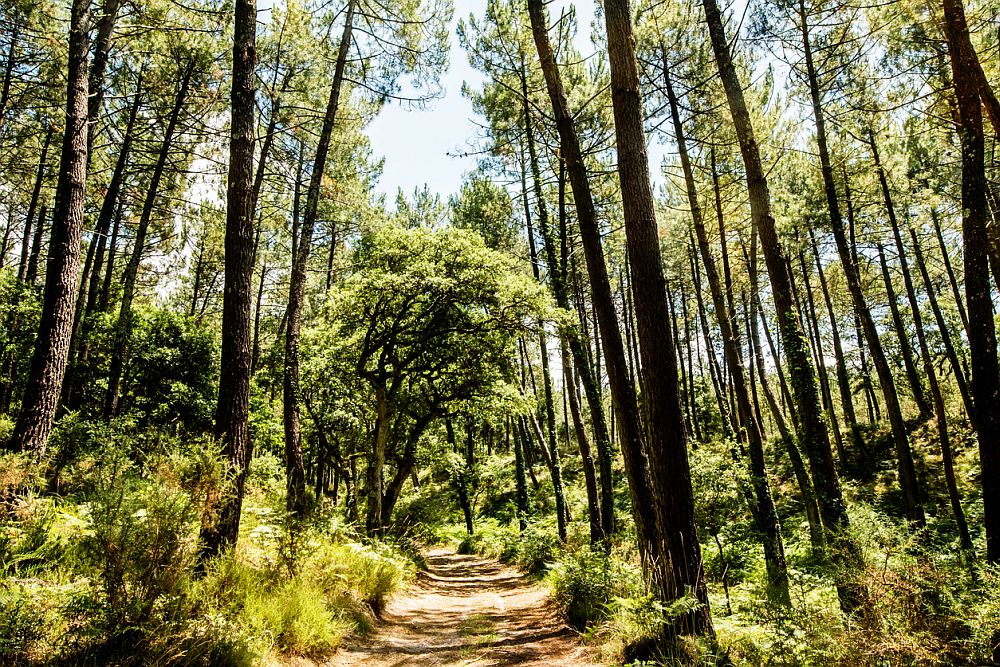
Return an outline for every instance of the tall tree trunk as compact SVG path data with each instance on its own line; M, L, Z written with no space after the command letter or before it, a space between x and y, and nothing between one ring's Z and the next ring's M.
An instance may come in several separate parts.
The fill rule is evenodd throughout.
M935 294L937 287L931 280L920 244L915 235L911 232L915 259L941 339L961 396L966 413L974 428L976 424L976 413L975 406L970 389L946 321L942 312Z
M862 289L858 267L852 256L840 211L827 141L825 122L817 73L814 65L804 0L799 0L802 41L813 112L822 173L832 229L849 289L878 374L888 413L898 465L899 481L904 493L907 519L918 527L924 525L925 520L919 483L916 475L910 443L904 422L894 379L872 316ZM909 349L908 342L900 331L904 359L916 402L922 414L929 412ZM890 309L896 309L895 304L890 298Z
M94 40L93 57L89 74L89 94L87 114L89 127L88 142L88 154L93 145L105 92L104 82L107 65L109 61L112 39L122 0L105 0L97 26L97 34Z
M114 215L119 206L121 191L134 137L135 124L142 98L142 76L140 76L118 152L114 170L106 191L94 230L94 234L88 254L89 272L84 271L86 282L81 283L75 311L75 324L71 346L70 377L72 384L67 402L71 408L75 407L82 388L83 378L73 371L86 362L89 356L88 338L94 324L89 319L97 305L101 274L108 242L108 235Z
M862 377L862 387L865 395L869 416L869 423L874 424L881 421L881 413L867 361L865 346L865 339L862 330L860 318L855 311L853 318ZM859 267L856 237L855 232L856 228L850 182L845 168L843 172L843 176L849 233L850 249L853 264Z
M225 245L225 274L222 329L221 373L216 417L215 436L228 463L227 476L233 487L224 497L214 520L203 521L201 531L202 557L207 558L235 546L238 538L244 488L252 456L252 445L249 428L250 368L250 337L253 260L254 221L251 197L256 116L255 84L256 68L256 0L237 0L235 6L231 126Z
M786 606L790 605L788 574L779 522L772 496L765 462L763 434L753 409L733 318L734 314L731 279L729 274L728 259L724 261L726 288L724 292L711 250L700 206L696 182L687 149L686 138L668 68L666 49L661 45L664 80L694 228L710 288L714 309L723 340L723 349L732 379L740 418L748 446L750 462L750 479L755 503L753 515L762 539L768 578L767 593L771 602Z
M830 423L838 456L842 466L847 463L847 454L833 402L829 376L826 364L826 359L810 276L803 252L801 250L798 257L803 280L803 288L806 311L803 320L812 330L815 348L815 356L823 401Z
M365 522L366 532L370 535L378 535L382 525L382 505L384 482L384 470L390 426L390 413L387 387L381 384L375 388L376 400L376 419L374 431L374 440L368 456L365 481L366 487L366 509Z
M573 117L570 112L546 29L544 3L540 0L529 0L528 7L533 36L546 84L560 140L561 155L566 165L575 204L578 224L588 272L592 301L603 346L609 381L630 492L641 557L646 564L658 561L660 548L651 514L642 510L653 506L638 403L633 384L629 380L625 349L615 307L588 175ZM611 479L605 474L604 460L600 453L602 479ZM602 502L608 503L608 493L602 495Z
M799 487L808 524L812 549L819 555L823 554L826 542L823 525L813 483L798 446L776 399L766 375L763 354L759 337L757 314L758 299L751 298L747 310L749 337L756 362L756 368L762 390L778 431L780 439L789 455L795 477ZM755 252L754 257L749 266L751 293L756 295L758 291L758 279Z
M972 45L961 0L943 0L945 28L960 119L959 135L962 149L962 197L966 295L969 320L969 339L972 362L972 393L977 406L996 406L1000 400L1000 372L998 368L996 335L987 254L987 236L988 214L984 160L984 135L979 90L971 72L980 65ZM988 562L1000 562L1000 411L984 408L978 412L976 421L980 452ZM1000 660L1000 646L994 650L994 658Z
M847 612L856 609L863 601L863 592L847 581L848 571L858 566L862 558L860 548L848 534L849 520L834 462L827 429L822 415L815 373L804 336L794 310L791 282L786 261L770 208L770 193L747 106L722 23L722 16L716 0L703 0L712 46L737 134L746 171L752 222L758 233L769 275L779 328L788 362L788 369L798 416L798 441L808 457L819 504L832 549L831 557L845 571L838 577L837 586L841 605Z
M121 305L114 332L114 343L104 404L104 418L109 419L117 415L125 363L129 354L132 329L132 305L135 294L137 277L145 248L145 243L163 177L173 144L182 109L190 89L191 80L194 75L196 63L193 58L186 64L168 121L155 166L152 173L134 239L132 251L122 278L123 292Z
M852 442L856 448L861 448L863 439L858 425L845 355L833 303L814 234L811 227L808 231L811 246L823 297L830 323L835 357L835 367L842 408L847 428L850 432ZM842 460L840 464L845 465L847 461Z
M672 621L675 631L714 635L694 515L694 504L683 419L680 406L678 376L666 302L665 285L643 123L644 118L632 26L632 11L628 0L606 0L604 6L610 70L610 81L626 238L643 375L644 402L647 418L649 468L659 539L663 540L661 559L654 567L661 598L668 603L690 591L703 605L684 617Z
M951 260L948 246L945 242L938 214L936 208L932 206L930 209L930 215L933 225L935 231L935 235L949 281L958 311L963 325L964 330L968 335L969 325L969 321L963 298L961 292Z
M558 260L547 206L542 186L541 173L530 113L525 66L522 58L521 79L525 142L527 148L533 193L536 201L537 219L547 263L550 286L558 306L567 310L572 309L565 283L565 269ZM543 386L544 415L549 450L552 454L552 461L558 461L558 452L556 444L554 402L545 330L539 329L539 341ZM566 507L560 469L550 461L560 539L566 541ZM528 214L529 248L536 280L541 280L537 270L539 265L530 216ZM569 341L571 348L575 348L578 362L583 359L582 343L573 331L562 333ZM604 416L598 399L599 415Z
M591 543L595 545L602 543L605 539L601 517L601 509L596 469L591 447L581 413L577 382L574 371L572 358L567 345L563 343L563 362L565 390L581 457L581 464L583 469L588 503L588 513Z
M20 411L11 440L12 449L31 453L40 458L44 453L48 437L52 427L67 363L72 326L74 299L80 266L81 242L84 217L87 167L87 115L90 0L73 0L69 37L66 116L53 222L40 324Z
M39 260L42 252L42 241L45 230L45 222L48 210L46 205L42 204L38 211L38 215L34 230L25 277L26 284L30 286L35 286L37 282Z
M101 285L100 294L97 305L97 311L102 313L108 311L110 303L111 290L117 254L117 247L121 225L124 214L124 203L120 199L114 219L112 229L111 236L108 243L108 257L107 264Z
M874 132L869 128L868 140L879 181L884 204L899 254L900 269L904 280L904 286L914 319L919 316L916 314L917 306L905 253L899 231L899 227L885 169L882 163ZM912 394L922 420L930 419L931 407L928 403L913 357L911 345L902 322L891 281L886 272L882 272L889 297L890 308L901 350ZM922 334L918 332L918 338Z
M525 474L525 460L522 430L519 419L511 429L512 433L515 462L515 502L517 511L520 532L524 532L527 528L528 503L527 482Z
M924 368L934 406L939 441L942 453L942 461L949 500L955 520L963 550L972 553L973 545L957 484L954 466L954 456L952 451L945 406L936 371L923 330L919 310L914 310L921 356L924 361ZM910 232L913 243L917 245L916 236L911 227Z
M46 130L33 188L28 207L21 244L21 255L18 270L18 278L21 282L26 280L27 269L32 236L33 225L41 190L44 180L48 153L54 129L50 125Z
M293 516L301 516L306 510L305 483L302 457L299 402L299 341L307 278L307 270L330 142L339 107L340 98L349 49L352 42L356 0L349 0L332 84L315 155L297 247L293 255L289 291L283 379L283 409L287 492L286 507ZM378 488L369 490L369 510L367 525L370 531L381 528L381 507L371 507L373 497L377 496L379 506L383 492L381 470L377 476Z

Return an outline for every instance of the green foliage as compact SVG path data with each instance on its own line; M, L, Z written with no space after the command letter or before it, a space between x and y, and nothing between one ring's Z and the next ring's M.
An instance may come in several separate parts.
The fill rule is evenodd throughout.
M138 482L127 479L115 479L93 499L89 506L91 528L80 543L83 562L95 572L99 585L96 614L91 620L113 639L124 631L147 623L155 612L169 619L176 611L180 594L192 570L195 551L194 529L196 516L191 501L186 494L170 490L155 482Z
M570 625L581 631L585 631L608 619L616 608L616 600L634 597L643 594L642 574L618 558L590 548L584 548L562 556L550 569L545 581L553 588L555 601L560 605Z
M14 585L0 589L0 663L13 666L31 664L36 643L44 637L45 633L43 628L44 618L31 596L27 595L21 587Z

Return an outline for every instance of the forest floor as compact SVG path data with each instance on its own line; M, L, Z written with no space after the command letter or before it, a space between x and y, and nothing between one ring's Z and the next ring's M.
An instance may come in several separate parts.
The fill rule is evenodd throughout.
M577 635L562 622L543 588L515 570L490 560L439 549L427 553L427 567L409 589L390 603L375 631L369 637L349 639L325 667L375 667L432 666L477 667L515 665L545 665L549 667L580 667L596 665Z

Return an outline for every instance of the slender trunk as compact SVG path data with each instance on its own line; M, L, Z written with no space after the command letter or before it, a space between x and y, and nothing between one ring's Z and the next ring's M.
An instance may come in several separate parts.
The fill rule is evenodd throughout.
M756 299L750 299L748 311L748 326L751 345L756 361L756 369L761 388L778 431L779 437L787 452L798 484L809 528L811 546L818 556L824 552L826 541L821 517L812 480L792 432L786 421L766 375L763 355L760 343L756 310ZM751 290L756 294L757 286L756 266L750 268Z
M987 560L993 563L1000 562L1000 412L993 408L1000 400L1000 371L998 367L996 334L988 262L988 208L986 198L987 185L984 163L984 138L980 91L972 73L979 68L978 59L971 43L962 0L943 0L945 26L960 123L958 131L962 150L962 198L966 296L969 321L969 340L972 363L972 393L976 406L991 406L978 411L976 417L981 463L987 555ZM1000 661L1000 645L993 650L995 660Z
M216 417L215 436L228 463L227 477L232 481L232 490L224 499L214 520L203 521L200 535L203 559L234 547L238 538L244 488L252 456L252 442L249 429L250 367L250 331L253 261L254 217L251 199L256 111L255 89L256 63L256 0L237 0L235 7L230 145L225 244L225 277L222 326L221 372Z
M803 277L805 297L808 314L807 320L812 328L815 341L817 365L823 399L834 436L834 442L841 465L845 466L847 462L847 454L833 402L829 376L826 364L826 358L821 335L811 280L803 252L799 252L799 262Z
M88 92L87 68L88 64L90 4L88 0L73 0L69 38L65 127L56 193L55 209L40 323L20 411L11 440L11 448L17 451L31 452L37 459L43 455L55 415L67 363L72 325L74 300L80 265L81 244L85 207L88 126L86 113Z
M969 320L962 295L950 257L950 252L944 238L937 210L933 205L930 209L930 215L933 225L935 231L935 235L955 301L963 326L964 331L968 334L969 326Z
M755 504L753 515L762 537L768 579L767 592L770 601L785 606L790 605L788 574L779 522L772 496L765 461L763 435L752 406L746 375L740 353L737 331L733 323L734 310L727 255L723 252L726 283L724 292L711 251L699 201L698 193L693 171L687 150L686 138L668 68L666 49L661 46L664 79L693 223L706 274L708 278L716 318L722 335L724 352L733 383L739 414L748 446L750 462L750 478ZM721 214L718 221L723 225Z
M862 437L857 420L846 362L846 357L844 352L837 319L815 237L811 228L808 231L821 289L830 323L835 357L835 366L838 387L841 399L841 405L847 428L850 431L852 442L859 449L862 445ZM840 464L844 465L848 462L842 459Z
M515 463L515 502L517 510L519 529L522 533L527 527L528 501L527 482L525 472L525 462L522 430L518 421L512 429L512 445L514 449Z
M21 34L21 25L17 20L11 28L9 47L8 53L4 69L2 84L0 87L0 128L2 128L6 116L7 108L10 98L11 87L13 82L14 71L17 65L16 50Z
M26 216L21 245L21 254L18 271L18 278L21 282L26 280L27 269L32 238L32 233L35 216L46 169L47 156L53 134L53 130L50 125L47 129L40 156L33 188Z
M716 0L703 0L712 45L738 138L747 176L752 221L760 240L772 288L779 328L788 360L788 368L798 416L798 441L809 459L820 508L829 537L833 560L845 570L836 583L841 605L847 612L857 608L863 599L863 592L847 581L848 570L857 567L862 558L860 548L848 534L849 520L835 466L827 428L822 416L815 372L809 354L806 341L795 313L787 264L770 208L770 195L758 147L741 85L733 61Z
M862 326L879 378L889 416L892 435L898 461L899 481L904 493L907 519L918 527L923 526L925 521L921 495L908 436L903 418L893 375L883 349L879 335L862 289L858 267L852 256L840 211L827 142L825 119L821 102L821 93L814 64L804 1L799 0L802 41L813 112L822 173L832 229L855 309L861 319ZM928 411L908 343L900 330L901 349L915 399L922 414ZM896 310L896 305L890 294L890 309ZM896 321L897 330L902 328L901 322Z
M384 482L384 471L391 418L386 386L380 384L375 388L376 404L376 419L374 431L374 440L368 458L365 483L366 487L366 508L365 527L368 534L374 536L378 535L383 524L382 506Z
M117 415L125 362L129 354L132 325L132 305L147 234L160 190L160 184L165 171L182 110L189 91L196 64L193 59L186 64L164 134L157 161L153 169L133 243L133 248L122 279L123 291L119 314L115 327L113 348L103 413L106 420Z
M38 217L34 227L34 232L25 277L26 284L30 286L36 286L39 260L42 250L42 241L45 230L45 222L48 210L46 205L42 204L38 211Z
M881 413L867 361L864 336L862 332L861 320L855 310L853 318L862 377L862 384L868 410L870 424L874 424L881 420ZM850 182L845 168L843 174L849 233L851 259L855 266L859 265L855 232L856 228Z
M604 541L606 537L601 518L601 508L595 464L585 425L582 418L577 384L571 356L567 346L564 342L563 350L565 391L568 399L569 408L580 452L587 496L591 543L595 545Z
M590 281L592 301L601 338L604 343L604 355L629 487L640 553L645 564L659 561L659 548L655 528L649 512L642 510L653 506L637 398L628 374L628 366L609 278L589 179L573 117L569 109L546 29L544 5L541 0L529 0L528 7L534 40L541 64L560 140L561 156L565 161L576 208L576 215Z
M110 296L117 253L117 248L122 219L124 215L124 203L120 200L114 219L111 236L108 243L108 257L107 264L100 291L97 307L97 312L107 312L110 305Z
M121 142L113 173L108 185L97 220L91 245L93 252L92 264L89 270L89 280L82 282L77 300L73 340L71 344L71 369L76 369L87 361L89 354L88 339L94 324L90 319L97 305L101 274L108 243L108 234L116 211L120 205L120 195L125 179L125 172L134 139L134 130L142 97L142 76L140 76ZM82 389L83 378L77 373L72 373L71 378L73 385L67 400L70 407L75 407ZM88 253L88 262L92 256Z
M301 230L293 257L289 291L283 379L283 406L287 495L286 503L288 511L295 516L301 516L306 510L305 485L301 446L299 398L299 342L305 297L308 264L331 137L337 116L348 53L351 44L356 0L351 0L348 5L333 80L317 147L307 195ZM382 486L381 466L377 451L368 466L378 465L377 488L369 488L369 506L367 524L369 532L381 528L381 504ZM383 458L385 442L381 440ZM374 480L369 472L369 482Z
M121 0L105 0L100 16L96 38L94 40L93 56L89 76L89 94L87 114L89 127L88 140L88 156L97 133L96 128L100 114L105 92L104 82L107 65L109 61L112 40L116 23L121 5Z
M931 280L920 244L915 234L911 231L911 239L913 243L914 255L931 308L946 355L950 363L963 403L967 415L971 423L976 427L976 413L975 406L969 386L945 319L936 296L937 287Z
M261 267L261 271L256 298L256 303L254 311L254 320L252 340L251 369L251 376L255 373L259 366L261 351L261 326L264 289L269 268L265 262Z
M884 204L899 254L900 269L903 276L904 286L914 319L918 317L916 301L905 253L899 231L899 227L885 169L882 163L874 132L869 130L868 140L879 181ZM904 361L904 365L915 402L922 420L930 419L931 407L928 403L913 357L910 341L906 335L906 330L902 322L891 281L884 270L883 275L889 297L889 304ZM918 338L922 334L918 331Z

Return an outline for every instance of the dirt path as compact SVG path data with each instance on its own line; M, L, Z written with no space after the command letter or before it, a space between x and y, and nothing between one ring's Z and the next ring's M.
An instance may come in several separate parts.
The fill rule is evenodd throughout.
M406 594L398 597L385 610L382 621L372 638L350 640L327 665L331 667L365 666L370 667L434 666L477 667L509 665L532 665L552 667L582 667L595 665L575 634L561 622L542 588L526 579L523 575L493 561L474 556L458 555L446 550L434 550L427 555L427 571L419 574L418 579Z

